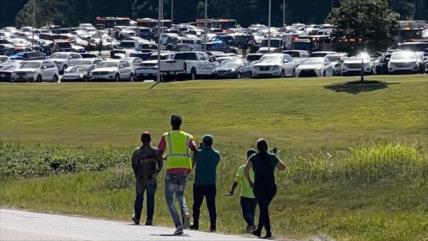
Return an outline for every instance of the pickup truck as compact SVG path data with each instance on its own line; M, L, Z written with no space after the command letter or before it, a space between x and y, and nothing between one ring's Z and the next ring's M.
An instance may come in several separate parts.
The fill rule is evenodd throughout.
M207 53L199 51L189 51L185 52L180 52L176 53L173 60L161 61L160 64L160 71L176 75L184 75L192 80L196 79L200 76L209 76L213 74L214 70L218 65Z

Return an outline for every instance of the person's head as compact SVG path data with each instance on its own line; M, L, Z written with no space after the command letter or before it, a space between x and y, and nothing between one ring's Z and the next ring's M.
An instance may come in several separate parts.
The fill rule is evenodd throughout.
M251 149L248 149L247 154L247 159L254 154L258 152L253 148L249 148Z
M266 153L268 150L268 143L265 139L261 138L259 139L258 139L256 144L257 148L258 151L264 153Z
M175 114L171 116L170 123L173 130L179 130L182 123L182 119L180 115L175 115Z
M150 144L151 140L151 135L148 131L144 131L141 135L141 142L144 144Z
M211 147L213 144L213 136L209 134L205 134L207 135L204 135L202 139L202 143L207 147Z

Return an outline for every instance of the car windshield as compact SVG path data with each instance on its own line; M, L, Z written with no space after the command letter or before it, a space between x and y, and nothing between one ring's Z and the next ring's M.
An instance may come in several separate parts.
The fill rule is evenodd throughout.
M99 68L107 68L116 67L118 66L118 62L102 62L99 66Z
M277 40L273 39L271 40L270 41L270 45L271 47L276 48L280 48L281 46L281 40ZM262 47L268 47L268 43L269 41L267 40L263 40L261 44Z
M220 67L233 68L240 67L238 66L242 65L242 60L227 60L229 61L225 61L220 64Z
M68 57L68 55L67 54L59 53L55 53L53 54L52 54L50 58L53 59L67 59Z
M269 55L267 56L263 56L260 60L259 62L262 63L277 63L282 61L281 56L277 55Z
M168 59L168 55L160 55L160 59L163 60L167 60ZM151 55L149 59L152 60L157 60L158 56L156 55Z
M415 53L413 52L396 52L391 55L391 59L415 59L416 57Z
M196 54L197 53L178 53L176 54L174 59L177 60L195 60L197 59Z
M40 68L41 66L41 62L25 62L27 63L23 63L20 68L22 69L27 68Z
M76 60L78 61L74 61L73 64L76 65L90 65L92 64L92 60Z
M77 73L86 72L89 68L89 66L75 66L73 67L67 72L72 73Z
M323 59L321 58L312 58L304 60L302 64L323 64Z
M332 55L329 56L328 54L326 57L330 62L335 62L340 61L340 60L342 56L338 56Z

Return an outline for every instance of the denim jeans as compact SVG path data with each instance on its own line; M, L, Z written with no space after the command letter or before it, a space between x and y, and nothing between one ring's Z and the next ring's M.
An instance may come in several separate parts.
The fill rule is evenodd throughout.
M168 208L171 216L176 227L182 227L182 222L178 213L176 207L174 203L174 197L177 199L183 219L185 214L188 214L188 210L186 204L184 194L185 187L187 175L185 174L166 174L165 183L165 197Z
M193 208L193 216L194 226L199 227L200 208L203 202L204 197L205 197L209 213L210 221L210 228L215 230L216 228L216 221L217 217L215 200L216 198L216 186L214 185L204 185L200 186L195 184L193 186L193 201L194 199Z
M257 200L254 198L241 197L240 199L240 203L242 211L243 216L247 224L247 226L254 226L255 212L257 204Z
M154 210L155 204L155 194L157 187L156 183L150 184L141 184L137 182L136 189L136 197L134 205L134 218L138 221L140 221L141 217L142 208L143 208L144 193L146 192L147 198L147 217L146 221L151 222L153 221Z

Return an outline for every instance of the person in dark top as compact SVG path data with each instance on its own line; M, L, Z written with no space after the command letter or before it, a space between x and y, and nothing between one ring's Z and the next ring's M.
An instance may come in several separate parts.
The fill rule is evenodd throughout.
M264 227L266 231L266 236L263 238L271 238L272 236L269 213L269 206L277 191L277 187L275 181L275 176L274 172L276 167L277 168L282 171L285 167L284 163L275 154L268 151L268 142L264 139L259 139L257 142L257 148L258 152L250 157L245 167L244 174L252 187L259 206L260 214L257 229L252 233L260 238L262 229ZM250 171L252 167L254 174L254 183L250 177Z
M136 198L134 204L134 214L132 219L136 225L139 225L141 216L144 196L145 191L147 194L147 217L145 225L153 225L153 219L155 203L155 194L157 186L157 174L161 171L163 164L162 159L157 148L150 146L151 136L149 132L143 132L141 136L142 145L134 150L132 157L132 166L136 180Z
M199 148L194 152L193 165L196 165L195 174L195 179L193 187L193 196L194 200L193 205L193 223L190 228L194 230L199 230L199 223L200 209L205 196L206 200L210 218L210 232L216 232L216 220L217 218L215 201L216 195L216 172L217 166L220 160L220 153L212 147L213 143L213 137L210 135L205 135Z

